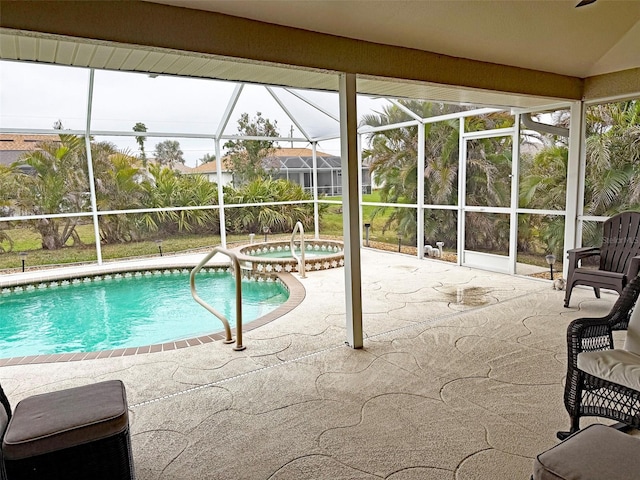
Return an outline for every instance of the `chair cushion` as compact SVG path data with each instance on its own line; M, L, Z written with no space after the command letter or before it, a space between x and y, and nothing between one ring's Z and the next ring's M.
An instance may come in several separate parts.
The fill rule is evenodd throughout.
M640 355L640 306L637 301L636 304L632 312L627 329L625 344L624 349L635 354Z
M535 458L533 480L637 480L640 469L640 439L621 432L613 428L598 424L593 424L579 431Z
M584 352L578 354L577 361L577 365L578 369L596 377L636 390L640 391L640 355L620 349L613 349L611 350Z
M3 443L4 457L8 460L18 460L68 448L113 436L122 432L128 427L128 410L124 385L119 379L28 397L17 404L7 429Z

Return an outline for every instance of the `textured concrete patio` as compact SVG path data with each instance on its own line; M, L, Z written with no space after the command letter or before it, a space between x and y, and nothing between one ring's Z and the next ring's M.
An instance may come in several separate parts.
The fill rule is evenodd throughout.
M604 293L599 301L589 289L574 289L571 309L563 308L563 292L554 291L548 281L478 271L435 260L420 260L409 256L366 250L362 251L365 347L358 351L345 346L344 269L313 271L302 281L307 293L301 305L277 320L244 335L245 351L237 352L219 342L165 352L73 362L1 367L0 380L13 404L25 396L106 379L122 379L126 385L130 407L134 460L138 479L361 479L422 480L529 479L534 456L555 444L555 431L569 427L562 401L565 366L565 329L572 318L604 315L618 296Z

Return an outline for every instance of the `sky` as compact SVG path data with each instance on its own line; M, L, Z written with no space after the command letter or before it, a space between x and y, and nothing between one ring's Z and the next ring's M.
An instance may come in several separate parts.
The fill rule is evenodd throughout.
M116 132L133 135L133 126L139 122L145 123L148 132L160 135L147 138L145 145L147 156L151 155L156 144L169 138L161 134L176 133L186 136L170 139L179 141L187 165L194 167L205 154L215 154L214 142L210 139L199 139L185 137L195 134L211 134L216 132L235 88L235 83L214 80L185 78L170 76L151 76L147 74L96 70L94 82L91 118L91 132L107 132L107 135L94 135L95 140L108 140L135 153L139 148L134 136L112 135ZM61 120L64 129L85 130L90 69L23 62L0 61L0 130L18 133L23 129L51 129L56 121ZM331 116L339 118L338 93L296 90L300 95L324 109L329 116L310 106L281 87L273 87L281 101L297 120L301 127L314 139L339 134L339 125ZM299 129L264 86L245 85L224 131L225 136L238 134L238 118L246 111L253 119L258 112L276 124L281 137L304 137ZM358 110L363 112L381 111L383 100L359 98ZM340 140L320 141L318 151L340 156ZM309 142L294 142L294 147L310 147ZM280 148L293 146L288 142L279 142Z

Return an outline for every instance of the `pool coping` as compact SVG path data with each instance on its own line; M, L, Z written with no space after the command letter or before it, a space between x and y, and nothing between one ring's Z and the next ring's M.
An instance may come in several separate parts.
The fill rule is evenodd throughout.
M120 357L142 354L163 352L215 342L226 338L224 331L218 331L213 333L176 341L142 346L90 352L48 354L18 357L0 358L0 367L31 364L65 362ZM84 272L56 271L42 271L37 278L28 278L5 280L0 279L0 289L56 281L62 281L81 277L143 271L181 269L192 269L197 264L177 264L150 266L118 265L103 266L99 268L94 267ZM281 305L267 314L243 325L242 332L243 334L273 321L294 309L304 300L306 293L304 286L291 273L281 272L273 275L279 279L289 291L289 298ZM221 268L228 267L228 263L224 265L207 264L207 268ZM236 333L236 327L231 329L234 338Z

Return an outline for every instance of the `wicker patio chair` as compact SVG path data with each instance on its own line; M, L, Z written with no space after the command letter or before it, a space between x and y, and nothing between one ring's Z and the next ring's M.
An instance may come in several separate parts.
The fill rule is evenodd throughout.
M2 458L7 480L134 480L134 473L129 431L128 408L124 384L117 379L28 397L18 403L12 413L7 397L0 386L0 402L4 407L4 416L10 418L2 443Z
M572 321L567 328L567 373L564 396L565 407L570 417L570 432L558 432L558 438L562 439L579 430L580 417L594 416L612 419L636 428L640 428L640 307L634 308L640 294L640 276L636 276L624 289L608 315L600 318L582 318ZM624 348L614 348L612 331L627 329L627 340ZM617 372L622 372L627 376L621 382Z
M577 285L593 286L596 297L600 299L600 289L602 288L614 290L620 294L627 282L638 274L640 270L640 212L624 212L613 216L604 223L602 245L598 247L585 247L568 250L568 271L564 306L569 307L572 290ZM597 269L582 266L582 260L599 255L599 265Z

